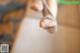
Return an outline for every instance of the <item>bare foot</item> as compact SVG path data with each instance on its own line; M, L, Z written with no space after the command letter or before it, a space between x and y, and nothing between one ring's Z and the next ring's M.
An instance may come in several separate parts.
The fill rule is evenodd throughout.
M41 27L47 30L48 32L53 33L57 31L57 23L56 19L52 18L54 19L47 18L43 18L40 23L40 27Z
M43 9L43 4L41 0L34 0L32 5L31 8L32 9L36 11L42 11Z

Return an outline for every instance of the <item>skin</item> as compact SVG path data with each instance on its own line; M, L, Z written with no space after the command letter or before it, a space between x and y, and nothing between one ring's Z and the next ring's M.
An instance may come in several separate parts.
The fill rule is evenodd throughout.
M55 19L56 20L56 16L57 16L57 10L59 9L57 8L57 0L45 0L48 7L48 8L45 8L46 6L43 6L43 4L41 3L41 0L33 0L35 5L32 6L31 9L35 10L35 11L41 11L42 9L43 15L44 17L48 15L50 15L54 17L51 17L51 19ZM47 21L44 18L41 20L41 22L40 22L40 27L41 27L45 29L45 27L47 26L47 29L45 30L50 31L51 29L54 28L54 31L57 30L55 29L58 26L56 25L58 23L48 20ZM53 27L50 26L53 25ZM37 3L36 2L37 2ZM36 3L36 4L35 3ZM44 4L45 5L45 4ZM40 7L39 7L40 6ZM47 24L47 25L46 25Z

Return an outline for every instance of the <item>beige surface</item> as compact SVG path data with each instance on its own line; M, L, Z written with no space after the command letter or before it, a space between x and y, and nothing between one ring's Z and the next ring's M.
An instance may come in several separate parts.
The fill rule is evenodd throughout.
M80 41L80 19L79 14L80 16L78 9L77 11L78 6L76 5L61 5L59 9L58 16L58 21L59 25L58 28L58 32L55 34L50 34L46 31L39 27L39 22L41 18L40 18L41 16L42 15L33 11L31 12L33 13L30 12L31 15L28 15L30 16L24 19L23 20L22 25L21 23L21 27L18 33L18 36L14 45L13 53L80 53L80 46L79 48L80 44L79 45Z

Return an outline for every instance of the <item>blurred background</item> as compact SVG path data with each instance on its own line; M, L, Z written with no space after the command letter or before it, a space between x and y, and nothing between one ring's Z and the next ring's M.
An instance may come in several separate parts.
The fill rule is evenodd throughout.
M41 42L45 44L45 47L42 47L43 45L41 45L40 44L38 45L38 43L37 43L37 46L36 45L34 46L36 51L37 50L37 46L39 46L42 47L42 48L39 49L40 51L45 49L45 50L48 50L49 49L47 46L49 46L49 45L52 46L53 49L52 49L53 51L49 53L53 53L54 52L54 53L80 53L80 4L59 4L59 6L58 6L58 16L57 16L57 20L58 20L58 32L56 34L53 34L53 36L51 40L52 43L50 43L50 40L48 41ZM23 23L23 24L27 22L24 22L25 20L24 19L25 10L26 8L21 7L20 9L19 8L17 10L11 10L12 11L6 12L6 10L4 10L5 13L4 14L1 8L2 8L2 6L8 5L7 4L9 1L6 1L6 0L0 0L0 44L2 44L2 43L8 43L9 45L13 46L13 48L14 48L15 45L16 45L16 41L18 37L17 36L19 36L19 35L16 35L20 28L22 29L20 26L22 26L22 24L21 23ZM30 12L32 11L32 13L29 13L30 15L28 15L29 17L33 17L33 18L30 18L33 19L34 17L41 17L42 15L41 15L41 12L38 12L37 13L33 11L31 9ZM25 5L25 7L27 7L27 5L25 5L26 2L25 1L27 0L19 0L19 1L15 1L19 3L21 3L20 7L23 4ZM35 41L38 41L38 39L39 37L35 39ZM46 36L46 39L45 40L47 40L49 36ZM14 5L15 7L18 4ZM40 36L40 38L43 37L43 36ZM37 35L33 36L33 38ZM33 45L36 44L35 42ZM6 9L3 7L3 9ZM38 51L38 53L41 53ZM27 27L25 27L26 29ZM23 31L25 31L24 29ZM26 32L25 33L27 35ZM42 40L44 40L44 38ZM15 45L13 45L15 43ZM48 44L49 42L50 44ZM19 47L17 49L19 49ZM31 53L33 53L32 51ZM36 53L35 51L34 53ZM30 29L29 32L30 32ZM25 43L22 43L25 44ZM3 3L1 4L1 3ZM2 21L2 20L4 20ZM27 37L27 38L29 38ZM15 42L14 41L15 40ZM31 41L29 40L29 41ZM32 48L34 50L34 49ZM44 48L42 49L42 48ZM13 50L15 50L13 49ZM15 2L14 2L15 3ZM13 5L12 6L13 6ZM15 9L15 8L14 8ZM2 11L2 12L1 11ZM21 24L21 25L20 25ZM25 25L24 25L25 26ZM26 36L25 37L26 37ZM45 37L45 36L44 36ZM50 38L49 38L50 39ZM33 40L34 40L34 39ZM39 40L40 41L40 40ZM18 42L19 42L19 41ZM23 41L24 42L24 41ZM54 42L53 42L54 41ZM54 46L54 47L53 47ZM16 53L16 52L15 52Z

